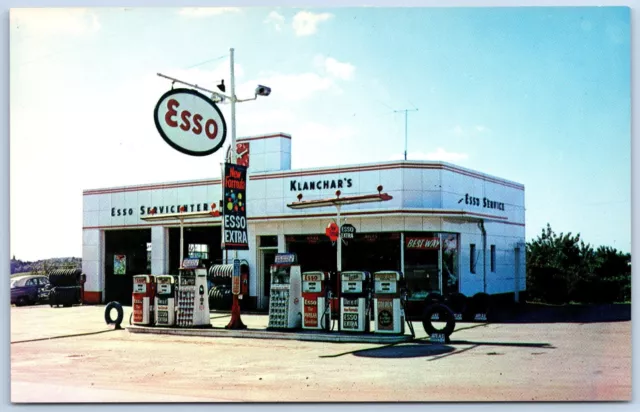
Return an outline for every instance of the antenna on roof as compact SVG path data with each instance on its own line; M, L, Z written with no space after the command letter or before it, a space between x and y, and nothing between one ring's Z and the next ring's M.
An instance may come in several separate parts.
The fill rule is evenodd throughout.
M407 143L408 137L407 139L408 119L408 112L411 111L418 111L418 107L416 109L414 105L414 109L410 109L394 110L394 113L403 112L405 113L405 142L404 159L406 162L407 158Z

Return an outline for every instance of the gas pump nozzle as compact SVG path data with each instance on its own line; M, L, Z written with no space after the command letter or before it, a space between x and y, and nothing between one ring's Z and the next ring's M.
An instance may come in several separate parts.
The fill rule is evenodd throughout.
M329 332L332 328L331 321L330 309L332 296L333 296L330 286L328 286L326 296L324 312L322 318L322 322L325 322L325 317L328 312L329 314L329 318L324 329L328 330ZM325 323L322 324L325 325Z

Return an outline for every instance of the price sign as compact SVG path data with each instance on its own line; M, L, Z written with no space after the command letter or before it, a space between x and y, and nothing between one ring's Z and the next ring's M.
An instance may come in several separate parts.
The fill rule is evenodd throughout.
M200 259L196 258L185 258L183 261L182 268L187 269L194 269L199 267L200 263Z
M278 253L280 254L276 254L274 261L275 264L293 264L297 262L297 258L296 254L292 253Z
M238 259L234 259L233 264L232 287L232 293L235 295L239 295L241 290L240 264L240 260Z
M353 239L356 232L356 230L354 226L350 224L343 224L341 227L341 232L342 238L347 239Z

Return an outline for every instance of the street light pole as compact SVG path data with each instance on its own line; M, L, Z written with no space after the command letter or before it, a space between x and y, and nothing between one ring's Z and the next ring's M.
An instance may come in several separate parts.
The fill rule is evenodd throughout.
M234 59L234 49L230 47L230 78L231 110L231 163L235 165L237 160L236 139L236 128L235 107L237 98L235 92L235 82Z
M338 229L337 250L337 269L338 273L342 273L342 249L341 222L341 218L340 214L341 210L341 206L340 205L336 205L337 213L337 223L339 230Z
M235 92L235 81L234 58L234 49L230 47L230 73L231 115L231 164L236 165L237 161L236 134L236 115L235 111L237 99ZM233 296L231 318L225 328L230 329L246 329L247 327L241 320L240 308L238 295L234 293ZM236 267L235 262L238 257L238 251L234 249L234 272ZM234 276L240 276L238 273L234 273Z

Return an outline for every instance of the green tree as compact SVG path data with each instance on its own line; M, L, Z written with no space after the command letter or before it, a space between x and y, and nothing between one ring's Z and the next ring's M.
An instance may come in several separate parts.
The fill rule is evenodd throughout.
M599 303L630 300L631 271L630 264L630 254L624 254L610 247L600 247L596 250L589 244L585 244L580 238L580 234L556 234L548 223L540 236L527 244L527 287L529 295L532 300L558 304L571 302L592 303Z

